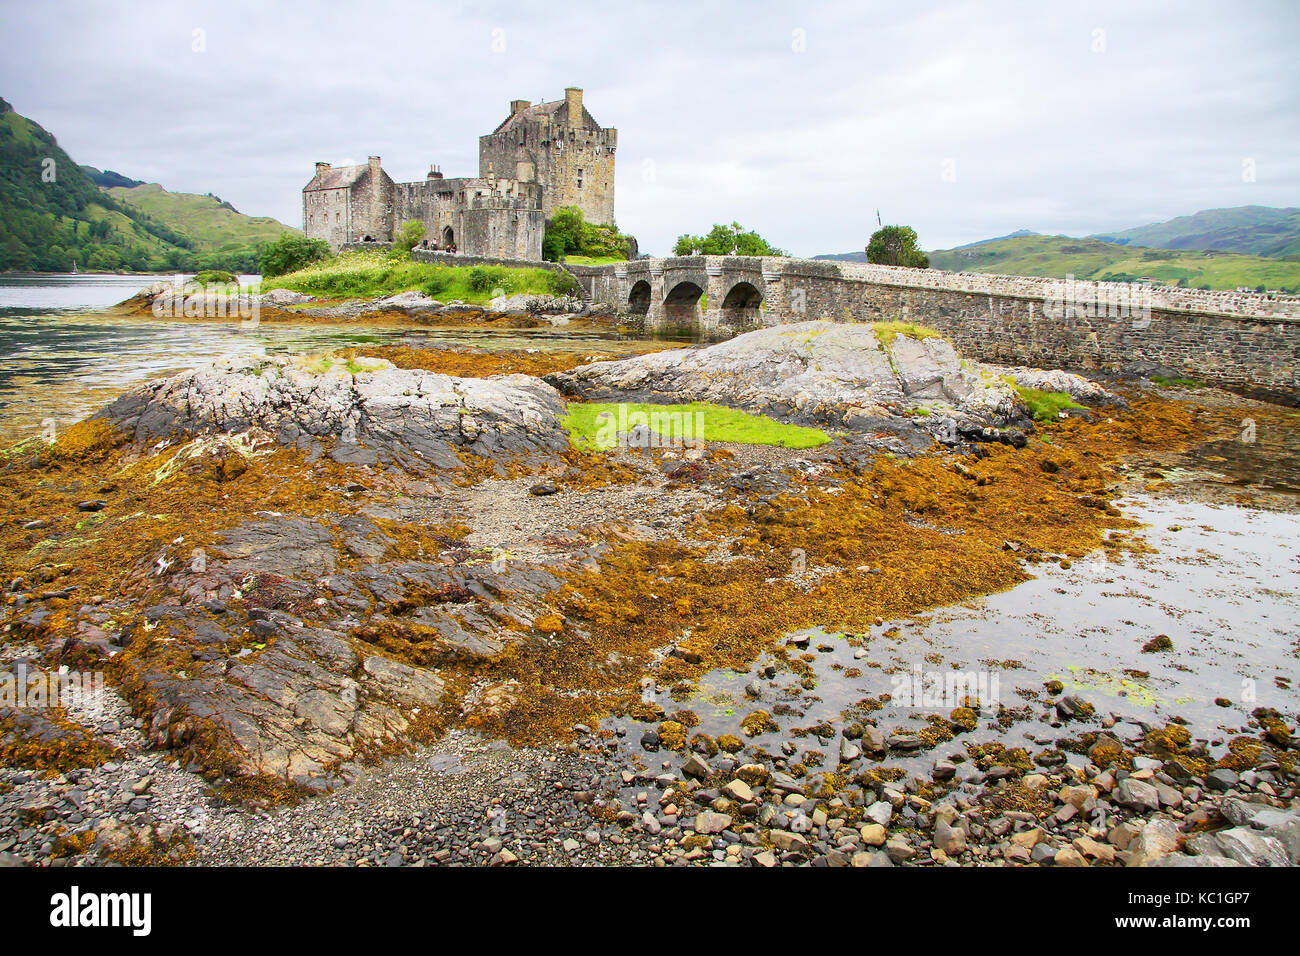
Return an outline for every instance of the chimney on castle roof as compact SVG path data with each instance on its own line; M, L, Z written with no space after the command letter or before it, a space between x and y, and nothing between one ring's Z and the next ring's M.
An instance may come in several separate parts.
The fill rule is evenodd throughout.
M318 176L322 174L331 167L330 163L324 162L316 162L315 165L316 175Z
M380 169L381 165L381 157L377 156L370 156L368 159L368 165L371 172L377 174Z
M580 125L583 117L583 92L581 88L569 87L565 91L566 106L570 123L574 125Z
M431 165L429 173L427 175L427 179L437 179L439 180L444 178L439 166L437 165Z
M513 116L527 109L532 105L530 101L521 99L511 100L510 107L510 115Z

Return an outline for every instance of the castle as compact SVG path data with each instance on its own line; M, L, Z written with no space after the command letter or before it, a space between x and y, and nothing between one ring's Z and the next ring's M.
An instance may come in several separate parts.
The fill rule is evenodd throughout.
M525 100L512 100L509 115L492 133L479 138L479 177L448 179L433 165L423 182L395 183L381 167L380 157L370 157L366 165L336 167L318 161L313 179L303 188L303 229L306 237L326 240L333 251L365 239L390 242L396 229L411 219L423 222L427 240L468 255L540 261L546 219L561 206L578 206L589 223L614 225L614 175L617 129L601 127L584 107L581 88L567 88L563 100L533 104Z

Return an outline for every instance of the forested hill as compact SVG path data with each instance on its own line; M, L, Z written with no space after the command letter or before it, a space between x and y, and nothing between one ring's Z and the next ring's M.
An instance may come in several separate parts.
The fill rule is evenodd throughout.
M0 270L52 272L81 271L194 271L204 268L257 271L257 245L292 229L273 220L243 216L221 200L167 192L113 172L77 164L40 125L13 111L9 103L0 98ZM111 194L96 183L117 189L118 197Z

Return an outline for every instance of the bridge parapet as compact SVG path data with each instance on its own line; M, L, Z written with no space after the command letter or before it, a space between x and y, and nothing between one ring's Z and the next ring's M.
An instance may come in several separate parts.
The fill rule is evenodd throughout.
M988 361L1089 370L1141 370L1231 384L1250 384L1300 394L1300 297L1236 292L1214 292L1137 284L952 272L792 258L695 256L648 259L584 269L578 275L590 285L594 301L608 304L651 330L687 332L709 339L724 338L750 328L811 319L844 321L905 320L933 326L967 354Z

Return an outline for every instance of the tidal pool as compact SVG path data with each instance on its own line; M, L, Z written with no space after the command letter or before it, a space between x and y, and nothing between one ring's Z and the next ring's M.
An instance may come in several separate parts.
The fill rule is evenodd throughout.
M1216 742L1241 732L1255 707L1293 711L1300 679L1300 515L1142 496L1122 502L1124 512L1147 525L1140 533L1155 552L1108 557L1100 551L1066 569L1045 563L1030 569L1038 576L1005 592L878 626L860 635L810 630L806 649L787 645L787 653L808 660L816 683L811 688L776 655L764 655L745 671L717 670L705 676L687 700L674 700L665 690L654 698L668 712L691 709L701 722L687 733L733 734L776 755L787 740L797 749L788 762L800 762L808 751L823 752L827 769L838 763L838 731L853 720L869 716L883 733L926 728L925 714L948 715L961 699L908 699L920 675L932 691L949 673L962 673L986 704L1029 710L1005 730L993 718L996 706L981 713L978 728L928 750L889 753L885 763L917 772L971 742L1003 741L1010 748L1098 729L1097 721L1050 726L1058 718L1044 706L1044 683L1054 678L1095 706L1096 713L1162 726L1174 717L1185 719L1194 737ZM757 708L771 712L781 731L749 738L740 733L740 720ZM611 721L634 752L646 725L623 719ZM1144 654L1143 645L1160 634L1172 640L1173 650ZM645 762L681 762L679 754L643 754ZM832 726L835 735L793 734L792 730Z

